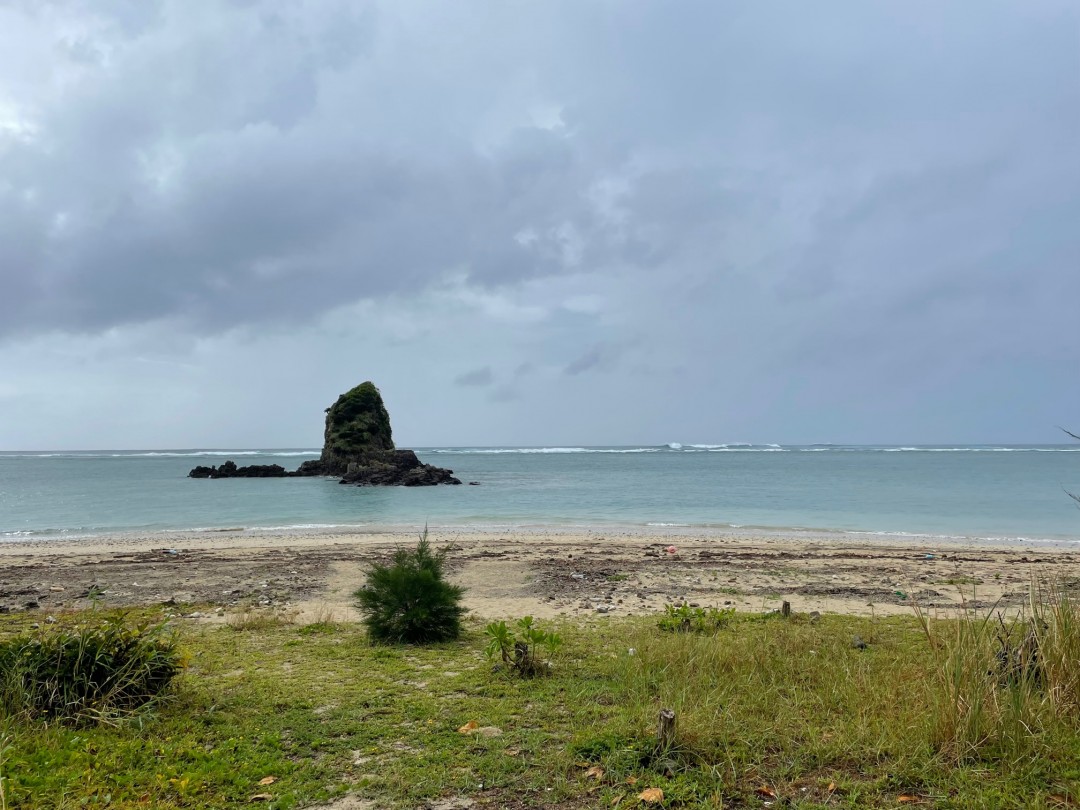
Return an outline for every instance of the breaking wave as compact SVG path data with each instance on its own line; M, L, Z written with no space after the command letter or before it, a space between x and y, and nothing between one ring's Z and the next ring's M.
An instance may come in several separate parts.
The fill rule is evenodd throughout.
M1080 446L959 446L955 447L931 446L828 445L824 444L804 445L757 444L741 442L711 444L699 443L689 444L671 442L657 446L563 446L541 447L446 447L416 448L420 453L466 455L543 454L619 454L670 453L681 454L704 453L899 453L907 452L925 453L1045 452L1080 453Z
M686 443L673 442L655 446L562 446L528 447L418 447L417 452L430 454L481 455L609 454L696 453L1080 453L1079 445L1005 445L937 446L831 445L825 444L803 445L758 444L743 442L715 443ZM237 458L260 457L266 458L317 457L321 454L318 449L247 449L240 450L87 451L49 452L0 452L0 459L39 459L60 458L71 459L132 458Z
M648 453L660 452L662 448L654 447L611 447L607 448L591 447L532 447L510 448L479 448L417 448L417 452L439 454L478 455L524 454L615 454Z
M182 451L104 451L100 452L88 451L56 452L0 452L0 458L90 458L94 459L111 458L230 457L249 457L253 456L270 457L287 457L320 456L321 450L184 450Z

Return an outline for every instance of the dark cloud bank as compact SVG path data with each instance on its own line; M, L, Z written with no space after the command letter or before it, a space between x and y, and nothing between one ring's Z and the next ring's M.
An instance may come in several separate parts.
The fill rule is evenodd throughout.
M975 414L975 426L1023 438L1075 415L1080 385L1072 379L1080 338L1080 14L1073 3L692 3L358 4L341 2L200 4L140 2L0 4L0 298L0 349L58 333L89 338L160 323L175 335L224 336L236 330L317 328L335 312L361 301L389 302L406 312L417 297L449 288L540 310L508 339L472 321L478 347L444 366L446 381L494 409L513 402L526 420L529 380L600 378L614 388L657 375L713 404L743 386L760 421L741 416L735 423L766 432L819 405L861 409L864 435L878 419L906 419L908 431L936 437L965 425L965 407L1000 396L1004 415ZM794 432L833 428L820 413Z

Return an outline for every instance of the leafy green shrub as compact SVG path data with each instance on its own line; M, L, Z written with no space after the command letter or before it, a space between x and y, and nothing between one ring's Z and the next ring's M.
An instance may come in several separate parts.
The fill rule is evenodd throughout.
M684 602L681 606L666 605L665 612L658 622L660 629L669 632L696 632L700 633L715 632L728 624L735 614L735 607L720 609L712 607L707 609L696 607L691 607Z
M104 721L133 712L159 698L185 664L175 639L162 624L139 623L129 624L122 615L106 619L98 624L52 629L35 634L16 637L0 643L0 714L78 723Z
M459 604L465 589L446 582L443 577L446 548L433 553L425 530L415 550L399 549L395 554L391 565L376 564L368 574L365 587L355 593L371 639L378 642L423 644L454 640L461 635L461 619L465 609Z
M562 643L561 637L553 632L545 632L533 626L533 617L527 616L516 621L517 633L510 629L504 621L490 623L484 631L490 640L485 651L490 659L498 655L509 671L514 671L523 677L532 677L550 672L551 666L551 659ZM540 652L541 648L547 654L542 657Z

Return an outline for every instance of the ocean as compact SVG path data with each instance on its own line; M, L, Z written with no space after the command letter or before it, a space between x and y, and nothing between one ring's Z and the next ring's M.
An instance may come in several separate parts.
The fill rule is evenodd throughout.
M318 478L198 480L185 477L190 467L233 459L240 465L278 463L292 469L318 450L211 450L0 453L0 543L124 533L164 533L200 529L298 530L343 527L422 529L424 525L487 528L565 526L612 526L662 529L703 528L744 532L831 533L1080 542L1080 509L1064 490L1080 491L1080 445L950 446L670 445L631 447L416 448L421 460L452 469L461 480L479 482L479 486L408 488L357 488Z

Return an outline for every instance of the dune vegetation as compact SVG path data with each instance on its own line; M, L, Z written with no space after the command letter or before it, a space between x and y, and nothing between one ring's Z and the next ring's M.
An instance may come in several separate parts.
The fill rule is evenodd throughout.
M1025 616L1003 620L991 613L936 618L914 611L909 618L741 614L682 630L663 617L542 623L561 640L542 676L525 678L485 648L499 648L478 620L466 620L459 640L424 646L372 644L363 625L327 615L314 624L296 625L286 612L248 613L220 624L170 621L187 664L160 696L137 712L77 721L26 713L7 700L0 726L0 782L3 808L236 808L256 803L279 808L326 806L348 794L372 802L367 807L683 807L1069 807L1080 794L1080 637L1076 604L1063 588L1036 588ZM84 612L57 617L56 624L33 630L25 613L0 617L5 642L37 634L52 635L119 616ZM168 618L156 609L122 617L149 626ZM675 722L658 738L660 711L673 711Z

